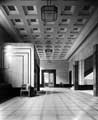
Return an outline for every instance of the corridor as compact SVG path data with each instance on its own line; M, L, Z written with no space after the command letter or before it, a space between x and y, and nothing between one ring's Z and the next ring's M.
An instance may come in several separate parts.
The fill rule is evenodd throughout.
M90 94L89 94L86 92L76 91L66 88L46 88L42 89L42 87L40 93L38 93L38 95L34 97L16 97L9 100L1 104L0 105L0 120L98 120L98 97L95 97Z

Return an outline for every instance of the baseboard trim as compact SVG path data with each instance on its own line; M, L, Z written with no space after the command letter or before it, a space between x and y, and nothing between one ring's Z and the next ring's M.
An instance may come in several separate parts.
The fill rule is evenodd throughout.
M93 90L93 85L78 85L78 90Z
M69 88L73 86L73 84L57 84L53 87L58 87L65 88ZM40 87L44 87L41 83L40 86Z

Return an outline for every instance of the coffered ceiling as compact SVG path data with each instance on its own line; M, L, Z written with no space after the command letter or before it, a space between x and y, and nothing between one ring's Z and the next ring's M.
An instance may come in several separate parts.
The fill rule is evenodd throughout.
M95 25L95 19L98 23L98 5L95 0L93 3L94 0L51 0L51 5L55 5L57 8L57 19L56 21L48 22L44 22L41 18L41 8L45 5L47 5L47 0L4 0L4 3L3 0L0 4L0 9L1 9L9 24L13 30L22 41L23 42L29 42L35 44L40 59L45 60L45 59L52 60L64 60L70 57L72 54L77 48L85 38L82 38L87 36L91 30Z

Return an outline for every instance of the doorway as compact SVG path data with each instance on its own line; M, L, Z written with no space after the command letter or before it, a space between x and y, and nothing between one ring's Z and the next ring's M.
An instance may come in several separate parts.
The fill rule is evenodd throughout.
M72 85L72 71L69 71L69 84Z
M56 85L56 70L42 70L42 86L45 87L55 87Z

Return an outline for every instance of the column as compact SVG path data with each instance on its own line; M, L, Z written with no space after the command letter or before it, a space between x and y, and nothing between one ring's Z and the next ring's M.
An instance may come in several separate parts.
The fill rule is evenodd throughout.
M83 85L84 83L84 60L80 60L79 63L79 85Z
M75 61L74 70L74 89L77 90L78 90L79 78L79 61Z
M93 61L93 72L94 74L93 73L94 77L94 84L93 89L95 97L96 96L98 96L98 44L94 46L94 50Z

